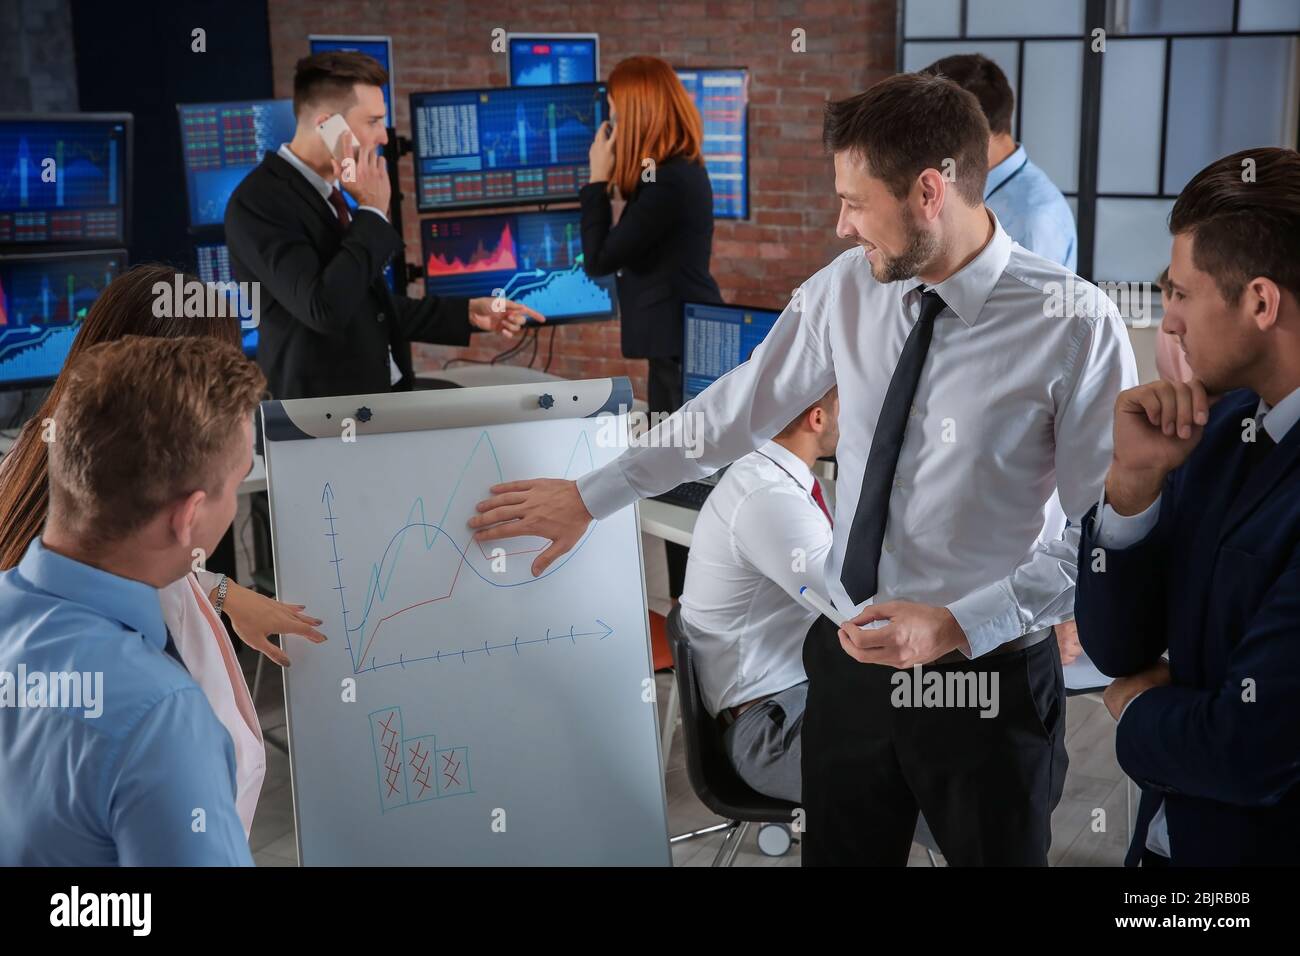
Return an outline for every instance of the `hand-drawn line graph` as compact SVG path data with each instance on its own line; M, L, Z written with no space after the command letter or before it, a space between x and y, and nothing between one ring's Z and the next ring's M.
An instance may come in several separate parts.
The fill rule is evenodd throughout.
M513 640L492 644L485 640L481 646L445 650L439 649L436 653L425 656L408 658L401 654L398 660L365 666L354 672L360 674L429 661L442 662L459 661L464 664L470 655L481 654L491 657L494 650L513 650L518 656L520 647L566 642L576 645L578 638L595 638L603 640L614 633L614 629L596 617L595 622L599 630L576 632L572 624L567 631L561 630L554 633L548 627L544 637L522 640L517 635Z
M504 539L490 552L474 539L466 523L489 486L504 481L501 463L489 432L481 431L453 486L438 521L429 522L423 497L415 497L400 528L391 536L379 560L370 565L365 597L358 611L348 605L342 567L343 562L336 523L341 517L331 482L326 481L321 497L335 575L334 589L338 594L353 674L431 660L436 662L477 653L490 656L493 650L540 644L566 637L608 637L614 630L596 618L600 630L546 632L546 636L525 640L490 642L414 656L399 651L389 660L380 660L375 651L395 617L451 598L466 567L481 581L495 588L513 588L536 583L556 573L579 553L597 527L594 522L574 548L537 578L532 577L529 561L517 562L512 575L492 569L495 561L542 551L543 545L519 547L530 539ZM586 463L580 474L595 466L588 435L584 429L575 440L562 476L570 477L581 450ZM401 566L406 573L403 590L417 589L424 596L383 612L391 592L396 600L395 576ZM426 555L433 567L411 569L411 563ZM434 554L434 546L440 542L450 545L450 552L444 547ZM463 491L460 507L451 518L458 495ZM407 537L414 537L415 544L407 545ZM403 553L412 555L403 562Z
M474 792L470 786L469 765L469 747L461 746L437 749L435 735L405 737L400 706L390 706L371 712L368 716L371 729L381 813L403 806Z

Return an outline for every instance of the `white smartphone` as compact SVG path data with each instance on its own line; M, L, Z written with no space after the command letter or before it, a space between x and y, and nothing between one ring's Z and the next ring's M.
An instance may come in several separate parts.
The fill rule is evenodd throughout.
M336 161L342 162L344 156L343 152L346 141L343 134L351 132L349 125L341 114L336 113L328 118L325 122L318 125L317 130L320 136Z

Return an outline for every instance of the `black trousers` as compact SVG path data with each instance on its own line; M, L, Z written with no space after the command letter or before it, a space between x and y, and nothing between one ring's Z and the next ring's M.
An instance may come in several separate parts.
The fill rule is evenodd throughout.
M648 359L647 402L650 412L675 412L683 403L683 370L681 358L677 357Z
M915 671L858 663L841 649L835 625L820 617L808 632L802 656L810 683L803 727L802 790L806 824L801 854L805 866L850 865L905 866L919 811L923 813L949 865L1046 865L1051 836L1051 814L1061 797L1067 763L1064 741L1064 683L1057 642L1050 638L1028 649L954 664L925 666L921 674L937 672L947 685L949 672L967 673L984 682L997 706L997 716L982 718L980 706L952 706L954 698L948 695L945 706L895 706L915 681Z
M647 402L650 413L673 413L683 405L683 371L681 358L648 358L649 368L647 386ZM669 584L669 597L679 598L683 590L688 554L688 548L672 542L665 542Z

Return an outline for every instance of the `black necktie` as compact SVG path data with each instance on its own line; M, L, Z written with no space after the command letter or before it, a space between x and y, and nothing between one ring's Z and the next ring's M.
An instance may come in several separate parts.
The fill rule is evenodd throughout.
M1276 445L1276 443L1268 432L1263 426L1263 414L1255 418L1254 441L1246 443L1246 474L1247 478L1259 467Z
M946 306L939 293L929 290L922 294L919 317L905 343L885 396L866 465L857 506L851 525L840 578L848 596L856 605L876 594L878 565L888 515L890 494L910 412L933 334L934 320Z
M166 631L166 637L165 652L174 659L188 672L187 668L179 653L169 628Z

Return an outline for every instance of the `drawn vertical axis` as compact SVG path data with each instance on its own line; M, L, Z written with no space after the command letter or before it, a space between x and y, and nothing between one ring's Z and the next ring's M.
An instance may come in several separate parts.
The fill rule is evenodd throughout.
M330 485L327 481L324 487L322 498L327 507L326 519L330 530L325 535L330 539L333 557L331 562L334 566L336 574L336 590L340 600L344 630L348 651L354 672L357 664L355 655L351 646L348 625L348 609L346 604L345 587L342 581L340 568L341 562L337 547L337 541L338 533L335 529L334 524L335 518L332 513L332 501L334 496Z

